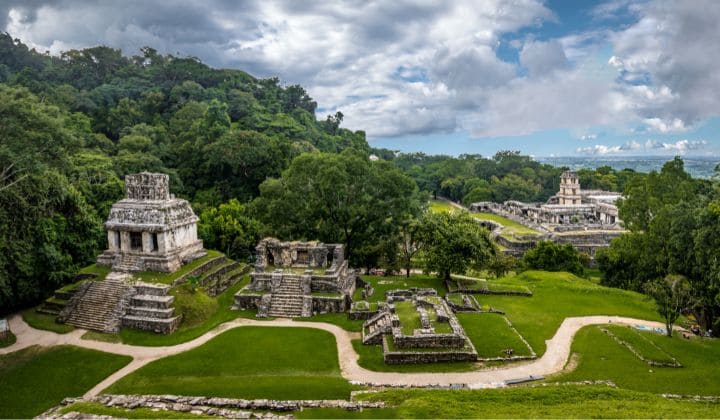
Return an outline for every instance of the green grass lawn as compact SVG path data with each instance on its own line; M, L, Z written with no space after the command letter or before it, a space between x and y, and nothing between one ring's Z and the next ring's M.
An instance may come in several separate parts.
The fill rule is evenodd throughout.
M520 338L507 324L503 315L491 313L484 314L474 313L459 313L457 316L476 350L479 358L507 357L505 350L512 347L514 356L527 356L532 355L530 351Z
M312 408L292 413L295 418L303 419L334 419L341 418L364 419L376 419L399 418L396 410L392 408L372 409L365 409L361 411L350 411L340 408L321 408L313 409Z
M63 398L80 396L106 377L130 362L131 358L70 346L58 346L50 348L43 348L35 346L9 354L0 356L0 418L22 418L33 417L58 404Z
M490 213L471 213L473 217L479 220L487 220L495 222L503 226L503 233L511 233L519 236L534 235L539 235L537 231L508 218Z
M60 334L64 334L73 331L75 328L71 325L56 323L56 316L36 312L36 308L30 308L22 312L22 316L24 321L33 328L55 332Z
M243 327L227 331L198 348L153 362L124 378L105 391L109 393L198 395L240 398L305 399L347 399L353 387L340 375L335 339L332 334L321 330L300 328L260 327Z
M448 202L443 200L430 200L428 209L433 212L451 212L459 210L458 208L452 205Z
M482 304L497 308L503 308L508 318L519 332L524 336L539 356L545 352L545 341L553 336L562 322L567 317L597 315L613 315L626 316L649 320L661 320L656 312L654 303L647 297L638 293L597 285L590 281L564 272L527 271L516 276L492 281L497 285L526 286L533 292L533 297L493 295L482 295Z
M362 331L363 320L349 320L347 313L328 313L326 314L320 314L307 318L296 318L295 321L306 322L323 322L336 325L348 331L354 332L358 332Z
M662 349L649 338L632 327L616 325L609 325L604 328L616 337L629 345L645 359L661 363L674 363L673 357Z
M16 342L16 337L12 332L8 332L5 338L1 339L0 340L0 348L8 347Z
M490 213L470 213L473 217L479 220L488 220L499 224L503 226L502 234L507 236L516 235L520 236L535 235L539 235L539 232L508 218ZM445 201L439 200L431 200L429 206L429 210L433 212L448 212L463 211L458 208Z
M413 335L414 330L422 328L422 325L420 321L420 314L412 301L400 301L395 303L395 312L399 318L402 331L404 335Z
M557 376L551 379L558 382L570 381L604 379L614 381L619 387L640 391L697 395L720 395L720 381L717 374L720 370L720 340L693 337L690 341L679 336L671 338L650 332L638 332L673 356L684 366L680 368L650 366L636 357L629 351L595 326L589 326L578 332L572 346L572 352L579 354L579 365L571 372ZM716 416L720 411L720 407L716 406Z
M385 293L387 290L400 289L407 289L412 287L423 288L433 288L437 290L439 296L444 296L447 291L444 281L434 276L418 275L411 275L409 278L404 276L365 276L361 276L364 281L371 283L374 291L368 301L385 301Z
M586 266L585 271L583 278L584 277L596 284L600 284L600 283L602 279L602 272L597 268L587 268Z
M355 398L366 400L383 401L396 409L395 414L400 418L718 418L718 405L713 403L670 400L657 395L602 386L551 386L549 387L523 387L499 389L473 390L422 390L392 389L375 393L361 394Z
M404 373L427 372L457 372L468 371L477 369L479 365L475 363L466 362L446 363L413 364L399 365L388 365L384 363L382 345L364 345L360 339L352 340L353 347L359 356L358 365L369 370L384 372L400 372Z

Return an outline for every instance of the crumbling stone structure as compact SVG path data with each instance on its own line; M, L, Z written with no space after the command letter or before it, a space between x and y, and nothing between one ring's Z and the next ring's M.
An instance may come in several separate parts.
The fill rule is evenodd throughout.
M455 314L444 300L439 297L434 289L411 289L407 290L394 290L386 292L386 305L379 309L378 313L364 323L362 333L362 343L368 345L379 344L383 346L384 360L386 364L405 364L468 361L476 361L478 356L474 346L465 333ZM415 328L411 335L403 332L402 324L409 321L400 318L396 311L396 305L400 302L412 304L418 313L421 328Z
M567 171L561 175L559 192L545 203L527 203L516 201L507 201L503 203L481 202L471 204L470 211L493 213L513 220L538 231L540 235L510 238L506 235L499 235L501 227L496 227L494 237L511 254L519 256L532 247L540 240L550 240L560 243L570 243L580 250L593 256L598 248L607 247L611 240L624 233L615 203L621 197L619 193L595 190L581 190L577 172Z
M620 229L620 221L615 203L620 197L619 193L595 190L581 190L578 175L572 171L566 171L561 176L559 192L545 203L525 203L517 201L507 201L501 204L489 202L483 202L473 203L470 207L471 211L489 212L505 216L536 228L540 225L541 229L549 232L567 230L560 225L568 225L572 228L590 227L606 229Z
M169 191L169 177L165 174L144 172L137 174L130 174L125 177L127 197L113 205L105 225L108 239L108 248L97 258L97 264L103 266L111 266L113 270L122 272L145 271L175 272L182 264L206 255L202 243L197 237L197 217L186 200L174 198Z
M255 269L251 276L251 283L235 295L235 308L240 309L257 308L259 317L308 317L315 313L343 312L349 309L356 282L356 272L350 269L344 255L344 246L340 244L326 244L318 242L283 242L273 238L266 238L257 245Z
M173 272L180 268L183 264L206 255L202 242L197 239L197 217L187 201L174 198L169 191L169 177L165 174L144 172L125 176L127 197L112 205L106 226L109 247L97 259L97 266L111 266L112 270L103 281L87 281L77 288L68 302L58 314L58 321L83 328L115 334L124 326L167 334L173 332L181 322L181 316L175 314L173 304L175 297L169 294L170 285L156 285L133 281L129 273L144 271Z

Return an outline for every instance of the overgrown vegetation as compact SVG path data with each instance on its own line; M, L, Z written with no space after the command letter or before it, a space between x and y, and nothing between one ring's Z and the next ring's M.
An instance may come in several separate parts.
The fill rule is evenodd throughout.
M633 179L626 187L623 200L619 203L620 217L632 232L613 241L609 249L599 252L597 258L600 268L603 272L603 284L644 292L650 284L669 275L682 275L687 279L690 293L690 302L680 310L690 311L704 330L711 330L717 335L720 331L720 265L716 259L720 249L720 198L718 184L705 180L693 179L684 169L684 163L679 157L665 164L660 172L652 172L645 177Z

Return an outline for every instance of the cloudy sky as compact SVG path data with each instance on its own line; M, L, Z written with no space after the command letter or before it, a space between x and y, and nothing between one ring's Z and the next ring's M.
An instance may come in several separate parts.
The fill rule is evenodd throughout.
M78 0L0 0L0 27L38 49L56 54L63 50L105 44L133 55L146 44L166 53L195 56L211 66L243 69L258 77L277 76L286 84L302 84L319 103L318 117L341 110L348 128L365 130L372 145L428 153L492 153L500 149L518 149L537 156L604 155L655 155L720 156L720 0L653 1L499 0L455 1L365 1L173 0L82 1Z

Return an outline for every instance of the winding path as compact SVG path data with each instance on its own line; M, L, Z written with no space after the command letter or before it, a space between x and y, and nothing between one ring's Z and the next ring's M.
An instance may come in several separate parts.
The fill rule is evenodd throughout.
M378 385L409 385L413 386L463 384L471 388L499 387L504 381L531 376L545 376L561 371L569 357L573 337L578 330L589 325L613 323L654 327L664 327L662 323L618 316L591 316L566 318L551 339L546 341L547 349L543 356L530 362L488 370L446 373L400 373L371 371L358 366L358 355L353 348L351 340L357 338L359 334L349 332L335 325L318 322L301 322L285 319L267 321L239 318L222 324L193 340L173 346L159 347L146 347L81 339L86 330L78 329L66 334L61 334L35 329L26 324L18 313L9 319L11 329L17 338L16 344L0 349L0 354L6 354L35 345L45 346L70 345L133 357L130 363L105 379L86 393L85 397L96 396L112 384L150 362L195 348L230 329L247 326L316 328L330 332L335 336L342 375L347 380Z

